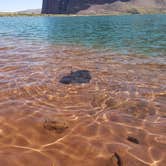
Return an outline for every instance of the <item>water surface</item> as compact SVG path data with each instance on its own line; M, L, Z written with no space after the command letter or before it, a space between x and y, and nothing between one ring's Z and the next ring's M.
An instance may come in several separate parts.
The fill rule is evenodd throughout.
M14 38L37 41L43 43L66 44L75 44L92 48L100 48L111 49L111 50L119 53L128 54L130 53L148 55L163 55L166 51L166 46L165 42L166 38L166 22L165 15L135 15L133 16L106 16L72 17L5 17L0 19L0 36L8 38Z
M38 165L43 166L164 166L166 162L166 118L166 83L166 58L165 54L166 48L166 19L165 15L149 15L141 16L138 15L134 16L67 17L6 17L0 18L0 165L7 166L34 166ZM81 70L89 71L90 76L87 82L80 83L63 84L59 81L66 76L71 75Z

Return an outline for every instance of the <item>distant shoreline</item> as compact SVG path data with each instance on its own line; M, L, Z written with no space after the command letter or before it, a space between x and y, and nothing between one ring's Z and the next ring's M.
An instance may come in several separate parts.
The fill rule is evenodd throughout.
M101 14L86 14L88 15L84 14L33 14L17 13L3 12L1 13L0 11L0 17L9 17L24 16L30 16L28 17L35 16L48 16L63 17L73 17L86 16L84 17L89 16L116 16L131 15L146 15L161 14L166 14L166 12L158 12L154 13L156 12L148 13L135 13L137 14L129 13L117 13Z

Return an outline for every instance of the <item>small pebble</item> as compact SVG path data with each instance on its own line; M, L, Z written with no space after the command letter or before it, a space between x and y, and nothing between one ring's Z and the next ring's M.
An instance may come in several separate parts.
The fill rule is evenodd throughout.
M139 142L136 138L129 136L128 136L127 140L133 143L138 144L139 144Z
M111 157L110 160L109 164L106 165L108 166L122 166L122 162L119 155L115 152Z
M66 123L64 120L59 119L55 119L51 120L52 119L47 119L46 121L45 119L44 125L43 125L45 129L52 131L56 131L58 133L63 133L68 127L67 121Z

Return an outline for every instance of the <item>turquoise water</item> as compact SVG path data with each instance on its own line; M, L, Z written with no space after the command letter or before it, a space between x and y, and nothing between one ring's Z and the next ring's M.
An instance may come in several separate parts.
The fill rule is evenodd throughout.
M139 54L156 56L159 55L165 55L166 49L166 15L133 15L129 16L98 16L76 17L4 17L0 18L0 33L1 43L5 43L5 40L20 39L40 42L44 43L59 44L69 44L85 46L90 48L101 49L109 49L115 52L125 54Z

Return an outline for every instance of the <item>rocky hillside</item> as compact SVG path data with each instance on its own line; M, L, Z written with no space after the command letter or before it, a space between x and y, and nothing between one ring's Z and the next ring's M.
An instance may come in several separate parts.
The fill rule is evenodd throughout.
M43 0L43 4L42 13L49 14L111 14L130 13L134 14L141 13L166 13L166 0Z

